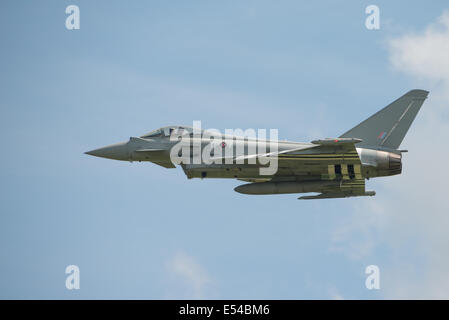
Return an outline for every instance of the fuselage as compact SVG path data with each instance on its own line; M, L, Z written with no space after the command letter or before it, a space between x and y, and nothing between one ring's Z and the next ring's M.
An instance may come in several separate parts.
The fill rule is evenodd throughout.
M278 165L277 171L270 175L260 174L260 168L267 165L247 159L238 162L235 155L240 153L248 156L272 152L273 141L223 135L222 139L213 141L209 138L191 136L188 148L188 161L179 164L188 178L230 178L256 182L272 180L274 176L277 180L294 181L303 181L324 180L336 180L326 177L333 169L337 178L348 161L355 162L349 165L349 170L355 171L359 165L362 178L368 178L395 175L401 173L401 153L367 148L356 148L357 154L343 154L333 147L317 149L315 144L306 142L274 141L277 151L281 153L287 150L297 149L297 151L285 155L281 154L277 155ZM168 168L174 167L171 157L172 149L180 142L167 135L162 134L153 136L143 136L139 138L132 138L128 141L108 146L88 152L88 154L124 161L153 162ZM214 159L214 152L221 151L218 156L223 160L210 163L205 163L202 158L206 150L211 150L210 155ZM260 145L264 145L264 150L260 151Z
M127 141L87 152L87 154L112 159L130 161L148 161L167 168L181 166L188 178L217 178L238 179L249 183L235 187L235 191L246 194L273 194L318 192L318 195L303 196L298 199L320 199L373 196L375 192L366 190L366 179L400 174L402 170L402 152L399 148L405 136L428 94L427 90L415 89L409 91L356 126L335 138L319 139L308 142L277 141L277 130L270 130L270 139L266 139L265 131L258 128L257 137L254 129L248 129L241 135L242 130L227 130L225 136L214 130L201 130L196 121L193 127L173 126L160 128L140 137L131 138Z

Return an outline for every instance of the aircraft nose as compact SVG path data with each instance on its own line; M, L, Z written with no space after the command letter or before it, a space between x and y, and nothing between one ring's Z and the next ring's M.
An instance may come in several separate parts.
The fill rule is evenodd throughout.
M84 153L86 154L94 156L100 157L117 160L129 160L129 154L128 149L127 142L120 142L122 143L117 143L93 150Z

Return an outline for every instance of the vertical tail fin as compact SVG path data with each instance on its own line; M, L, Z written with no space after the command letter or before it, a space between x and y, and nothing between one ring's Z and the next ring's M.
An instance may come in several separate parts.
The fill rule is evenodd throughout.
M393 149L397 149L401 143L422 105L428 94L428 91L416 89L408 92L401 97L345 133L339 137L344 138L356 138L364 140L356 145L358 147L383 147Z

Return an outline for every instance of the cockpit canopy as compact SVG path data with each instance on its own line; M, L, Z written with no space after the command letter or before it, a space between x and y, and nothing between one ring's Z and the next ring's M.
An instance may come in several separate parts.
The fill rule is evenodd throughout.
M192 127L180 126L169 126L161 128L152 131L140 137L146 139L147 138L164 137L168 137L174 134L178 136L180 135L189 134L189 135L193 134L193 129Z

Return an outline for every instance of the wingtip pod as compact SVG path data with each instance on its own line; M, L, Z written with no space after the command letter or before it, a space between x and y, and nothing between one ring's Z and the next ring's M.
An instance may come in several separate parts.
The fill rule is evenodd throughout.
M325 138L327 139L323 139L315 140L311 141L311 143L321 145L334 145L351 144L355 144L359 143L363 141L362 139L352 138Z

